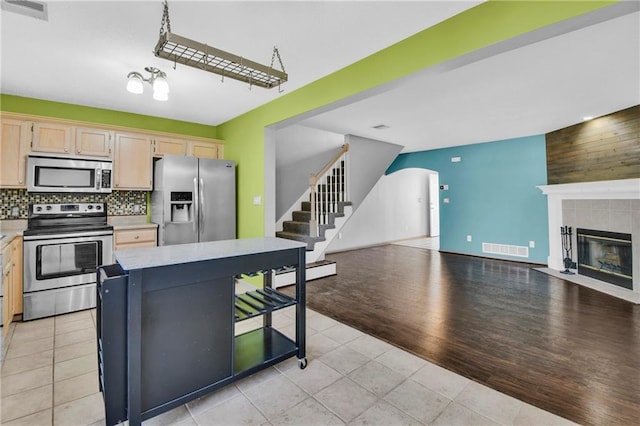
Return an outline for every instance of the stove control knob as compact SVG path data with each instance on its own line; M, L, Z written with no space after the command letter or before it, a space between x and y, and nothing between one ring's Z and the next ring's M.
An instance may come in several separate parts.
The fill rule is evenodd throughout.
M52 210L52 206L51 205L47 205L46 208L47 212L48 211Z
M40 206L38 206L34 209L38 212L42 211L42 207Z
M87 207L88 210L92 210L93 209L93 205L89 204Z
M96 210L101 210L101 205L97 205L95 206Z

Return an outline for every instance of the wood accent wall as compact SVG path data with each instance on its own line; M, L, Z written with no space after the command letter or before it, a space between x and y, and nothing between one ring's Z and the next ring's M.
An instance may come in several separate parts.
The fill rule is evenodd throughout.
M640 178L640 104L633 107L546 134L546 145L548 184L557 184L596 181L635 178Z

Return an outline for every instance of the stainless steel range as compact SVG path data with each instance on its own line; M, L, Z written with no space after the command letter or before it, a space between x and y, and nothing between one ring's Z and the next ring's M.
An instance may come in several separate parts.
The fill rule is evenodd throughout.
M24 293L23 320L29 320L96 307L96 270L98 266L112 263L113 239L113 227L107 223L106 203L69 203L65 204L29 204L28 228L24 233Z

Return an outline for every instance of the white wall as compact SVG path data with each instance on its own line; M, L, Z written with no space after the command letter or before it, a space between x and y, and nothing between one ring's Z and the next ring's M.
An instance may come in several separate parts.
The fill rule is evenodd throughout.
M310 174L319 172L334 156L344 143L344 136L342 135L297 125L275 131L275 175L274 179L275 187L275 199L273 227L275 223L308 188Z
M370 246L410 238L428 235L428 191L429 175L434 172L422 169L404 169L389 175L382 176L342 229L342 239L337 238L328 246L327 251L332 252Z

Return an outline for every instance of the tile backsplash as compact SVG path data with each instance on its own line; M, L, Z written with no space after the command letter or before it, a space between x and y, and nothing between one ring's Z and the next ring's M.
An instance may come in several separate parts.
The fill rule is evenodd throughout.
M89 202L97 203L102 202L107 202L107 212L109 216L122 215L147 215L147 191L114 191L110 194L53 193L29 193L24 189L0 189L0 220L19 219L27 219L28 215L28 204L33 203L37 204L58 203ZM18 215L13 217L12 212L16 206L18 209ZM136 212L136 206L139 206L139 212Z

